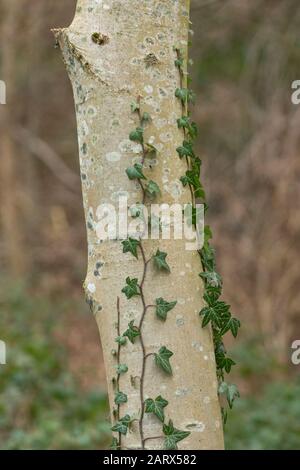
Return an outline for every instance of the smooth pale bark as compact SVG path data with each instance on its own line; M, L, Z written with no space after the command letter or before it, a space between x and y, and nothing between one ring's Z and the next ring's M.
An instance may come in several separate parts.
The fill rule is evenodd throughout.
M120 331L124 333L130 320L139 325L142 312L141 298L128 299L121 293L127 276L141 278L143 273L143 263L141 257L137 260L130 254L123 254L120 239L100 243L96 233L97 209L101 203L115 203L120 195L128 195L129 205L142 200L140 188L126 176L125 169L140 159L140 146L128 140L129 133L139 125L136 114L131 114L130 105L141 95L141 108L152 116L152 122L145 130L145 140L150 139L159 150L151 169L145 168L145 175L158 183L162 191L159 203L188 203L192 200L189 190L184 189L179 179L186 171L186 163L178 158L175 148L182 144L183 134L177 127L176 120L182 114L181 106L174 93L180 82L178 71L174 65L175 57L174 46L186 49L189 23L189 0L163 0L79 0L75 17L70 27L55 31L73 87L76 107L84 206L86 216L88 239L88 269L84 285L88 299L92 305L100 332L104 356L111 409L115 406L112 379L115 375L116 358L110 353L116 346L117 300L120 296ZM185 240L149 240L143 242L147 258L154 254L157 248L168 253L168 261L171 268L171 274L158 272L149 263L144 287L147 304L153 304L158 297L179 301L165 323L156 318L153 308L147 311L142 330L146 353L157 352L163 345L175 353L171 359L174 374L170 377L156 367L152 356L147 358L144 381L144 399L162 395L170 403L165 409L166 419L172 419L176 428L191 431L190 436L179 443L179 449L223 449L223 435L218 398L212 336L209 328L202 329L199 314L202 304L202 284L198 274L201 270L198 252L185 250ZM141 377L143 359L140 341L136 340L135 344L128 343L121 350L120 362L128 365L129 371L120 378L120 389L128 395L128 403L121 405L120 415L138 415L141 409L139 380L132 383L131 377ZM142 422L146 448L153 449L163 447L163 439L147 439L156 436L161 436L161 424L155 416L146 413ZM134 422L130 433L122 437L122 448L142 448L139 422ZM102 46L92 41L92 36L96 32L105 36Z

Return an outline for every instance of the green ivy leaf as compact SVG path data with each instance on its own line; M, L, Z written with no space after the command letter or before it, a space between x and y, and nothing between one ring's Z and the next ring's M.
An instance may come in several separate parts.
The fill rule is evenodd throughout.
M119 344L121 346L125 345L127 341L127 339L123 336L119 336L115 338L115 342Z
M131 110L133 113L139 110L140 108L140 107L139 103L134 101L134 102L131 103Z
M230 318L229 318L228 322L224 324L220 332L221 337L229 331L231 331L232 335L235 337L237 337L238 331L241 325L240 321L237 319L232 317Z
M173 309L176 306L177 302L178 301L168 302L166 301L162 298L157 298L156 301L156 315L161 319L164 321L167 319L167 313Z
M137 142L141 144L143 144L143 135L144 131L142 127L137 127L135 130L130 133L129 138L132 141Z
M119 391L115 394L115 398L114 401L116 405L120 405L126 403L128 400L128 398L126 394L120 391Z
M173 355L173 353L164 346L162 347L161 347L158 353L155 353L155 360L156 364L168 374L172 375L172 369L169 360Z
M129 239L122 242L123 248L123 253L130 253L136 258L138 258L137 249L140 245L140 241L132 238L127 238Z
M120 446L119 448L119 443L117 438L113 437L112 442L110 446L110 449L113 450L119 450Z
M142 125L146 124L150 122L151 122L151 117L149 113L145 112L144 112L142 116L141 123L142 121Z
M182 58L177 58L179 59L176 59L174 63L175 63L175 66L179 69L181 69L183 66L184 62Z
M166 261L167 253L163 252L162 252L158 249L154 257L153 258L155 266L160 270L164 270L168 272L170 272L170 268Z
M203 272L199 274L202 279L205 280L208 285L214 287L222 287L222 279L220 275L216 272L214 271L211 271L207 272Z
M224 302L220 301L215 301L217 302L212 303L208 306L204 307L200 312L200 315L203 316L202 327L206 327L210 321L216 326L222 329L223 322L227 320L230 315L230 306Z
M146 180L146 178L143 173L142 168L143 170L143 166L141 164L137 163L132 167L130 167L126 169L126 173L129 179L132 180L136 179L141 180Z
M227 401L230 408L232 408L235 399L240 397L240 394L236 385L234 384L228 384L224 381L219 385L218 394L226 396Z
M163 398L159 395L159 396L154 399L156 400L150 399L150 398L145 401L145 412L148 413L154 413L158 418L161 422L164 422L164 408L168 405L168 401Z
M120 434L126 435L130 424L131 423L131 419L129 415L126 415L118 421L111 429L112 431L122 433Z
M136 337L140 336L140 332L138 328L135 325L134 327L134 322L133 320L128 324L128 328L126 331L123 335L123 336L128 337L129 341L133 344L135 340Z
M125 364L120 364L116 366L116 370L118 375L120 375L126 373L128 370L128 366Z
M138 284L138 280L137 278L133 278L127 277L126 280L126 286L122 289L122 293L123 293L126 295L127 299L131 299L132 297L140 295L140 289Z
M190 103L194 104L195 102L195 95L193 91L186 88L177 88L175 92L175 96L179 99L180 99L183 105L187 104L185 103Z
M195 158L195 156L192 145L189 141L184 140L183 143L184 144L176 149L176 150L180 158L186 157Z
M196 123L192 121L191 120L189 116L183 116L178 119L177 120L177 124L179 129L181 128L186 129L191 139L195 139L197 137L198 133L198 129Z
M185 431L181 431L175 428L172 421L170 420L168 424L164 424L163 427L163 432L165 436L165 446L166 450L176 450L177 448L177 443L184 439L190 435L190 432Z
M147 183L145 190L146 192L149 197L153 198L157 197L160 193L160 189L157 183L151 180Z

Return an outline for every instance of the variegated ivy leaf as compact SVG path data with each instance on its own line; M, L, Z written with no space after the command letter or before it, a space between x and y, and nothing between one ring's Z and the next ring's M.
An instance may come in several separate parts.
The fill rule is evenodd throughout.
M164 408L168 405L168 401L159 395L159 396L154 399L154 400L150 398L145 401L145 412L148 413L152 413L156 415L161 422L164 422Z
M156 253L153 258L155 266L160 270L164 270L168 272L170 272L170 268L166 261L167 253L163 252L162 252L158 249Z
M128 398L126 394L120 391L116 392L114 401L116 405L119 405L127 402L128 400Z
M138 284L138 280L137 278L133 278L127 277L126 280L126 286L122 289L122 293L123 293L126 295L127 299L131 299L132 297L140 295L140 289Z
M139 327L134 326L134 322L133 320L128 324L128 328L123 335L123 336L128 337L129 341L132 343L134 343L136 337L140 336L140 332L138 328Z
M129 237L128 239L122 242L123 248L123 253L130 253L136 258L138 258L137 249L140 245L140 241Z
M177 448L177 443L184 439L190 435L190 432L186 431L181 431L175 428L172 421L170 420L168 424L164 424L163 427L163 432L165 436L165 449L168 450L176 450Z
M163 299L163 298L160 298L156 299L156 315L161 319L165 321L167 318L167 313L173 309L176 306L177 302L178 301L168 302Z
M163 370L168 374L172 375L172 370L169 359L173 356L173 353L164 346L162 347L161 347L158 353L155 353L155 362L159 368L160 367Z

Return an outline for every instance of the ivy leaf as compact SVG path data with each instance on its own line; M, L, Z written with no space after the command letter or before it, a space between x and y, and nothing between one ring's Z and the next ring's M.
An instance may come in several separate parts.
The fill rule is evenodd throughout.
M203 316L202 327L206 327L210 321L216 326L222 329L223 322L227 320L230 315L230 306L224 302L220 301L215 301L217 302L212 303L208 306L204 307L200 312L200 315Z
M110 450L119 450L120 446L119 448L119 443L117 438L113 437L112 442L110 446Z
M125 364L119 364L118 366L117 364L116 371L117 369L117 374L120 375L126 373L128 370L128 366Z
M128 398L126 394L120 391L119 391L115 394L115 398L114 401L116 405L119 405L127 402L128 400Z
M138 280L137 278L133 278L127 277L126 280L126 286L122 289L122 293L123 293L126 295L127 299L131 299L132 297L140 295L140 289L138 284Z
M127 339L123 336L119 336L115 338L115 342L119 344L121 346L125 345L127 341Z
M172 369L169 360L173 355L173 353L164 346L162 347L161 347L158 353L155 353L155 363L168 374L172 375Z
M126 331L123 335L123 336L128 337L129 341L133 344L134 344L135 338L139 336L140 336L140 332L138 328L135 325L134 327L134 322L133 320L128 324L128 328Z
M175 63L175 66L179 69L181 69L183 66L184 62L182 58L177 58L174 63Z
M138 246L140 246L140 241L132 238L127 238L129 239L122 242L123 248L123 253L130 253L136 258L138 258L137 249Z
M151 180L150 180L147 185L145 189L146 192L149 197L153 198L157 197L160 193L160 189L157 183Z
M177 88L175 92L175 96L179 99L180 99L183 105L187 104L185 103L190 103L194 104L195 102L195 95L193 91L186 88Z
M143 170L143 166L141 164L137 163L132 167L130 167L126 169L126 173L129 179L132 180L137 179L141 180L146 180L146 178L143 173L142 168Z
M225 357L221 363L222 367L223 368L224 368L227 374L229 374L231 370L232 366L234 366L236 364L231 358L227 357Z
M198 130L197 126L195 122L191 121L190 117L186 116L182 116L181 118L177 119L178 128L181 129L179 128L187 129L188 133L192 139L196 138L198 134Z
M164 270L168 272L170 272L170 268L166 261L167 253L163 252L162 252L158 249L154 257L153 256L154 263L159 270Z
M148 157L153 156L153 157L156 156L157 152L157 150L155 146L149 143L146 143L145 146L145 150L147 154Z
M241 324L239 320L235 318L231 317L228 321L222 328L220 332L221 337L222 336L228 332L230 330L233 336L236 338L238 333L238 329L240 328Z
M161 422L164 422L164 408L168 405L168 401L163 398L159 395L159 396L154 399L156 400L150 399L150 398L145 401L145 412L148 413L154 413L158 418Z
M134 102L131 103L131 110L133 113L139 110L140 108L140 107L139 103L134 101Z
M209 306L213 306L219 298L221 294L221 288L219 287L215 287L207 286L204 293L203 298L208 305Z
M206 281L209 286L216 287L222 287L222 279L220 275L216 272L214 271L211 271L207 272L203 272L199 274L202 279Z
M184 144L176 149L176 150L180 158L186 157L195 158L195 156L192 145L189 141L184 140L183 143Z
M118 421L111 429L112 431L122 433L120 434L126 435L130 424L131 423L131 419L129 415L126 415Z
M167 313L175 307L177 303L177 301L169 302L166 301L162 298L157 298L156 301L156 315L161 319L164 321L167 319Z
M144 112L142 116L141 123L142 121L142 125L143 125L150 122L151 121L151 117L149 113L145 112Z
M129 138L132 141L137 142L141 144L143 144L143 135L144 131L143 128L139 127L138 126L135 130L130 133Z
M219 385L218 394L226 396L227 401L230 408L232 408L235 399L240 397L240 394L236 385L234 384L228 384L224 381Z
M169 419L169 423L163 425L163 432L165 436L165 446L166 450L176 450L177 448L177 443L184 439L190 435L190 432L185 431L181 431L175 428L172 421L170 420Z

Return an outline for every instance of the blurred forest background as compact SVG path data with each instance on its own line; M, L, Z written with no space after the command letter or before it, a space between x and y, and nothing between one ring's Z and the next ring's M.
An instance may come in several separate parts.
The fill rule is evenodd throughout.
M291 364L291 341L300 337L300 270L297 262L300 245L299 177L300 173L300 106L291 105L291 82L300 78L300 6L297 0L192 0L193 44L190 54L194 61L193 86L198 95L195 116L201 130L198 143L203 162L204 179L210 205L209 222L214 231L220 271L225 281L225 296L244 324L238 340L228 345L238 364L231 379L239 385L242 396L230 415L226 430L226 442L229 449L300 449L300 368ZM7 83L7 105L0 105L0 190L1 196L0 273L0 338L7 343L7 366L0 366L0 449L69 449L105 448L110 439L104 375L97 328L83 298L82 287L86 266L86 240L80 186L75 117L71 88L59 53L55 48L50 28L69 25L74 12L75 0L0 0L1 53L0 58L0 79Z

